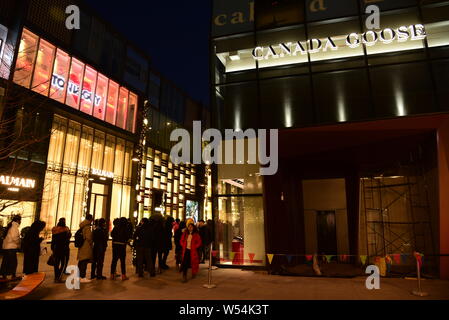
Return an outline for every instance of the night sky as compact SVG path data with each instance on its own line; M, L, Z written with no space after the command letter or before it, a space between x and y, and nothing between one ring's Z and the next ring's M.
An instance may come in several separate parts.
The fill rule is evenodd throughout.
M85 0L89 5L126 37L149 54L152 59L153 67L177 85L194 99L209 105L209 68L208 47L211 9L210 5L211 1L190 1L178 0L174 1L130 0L120 2L101 0Z

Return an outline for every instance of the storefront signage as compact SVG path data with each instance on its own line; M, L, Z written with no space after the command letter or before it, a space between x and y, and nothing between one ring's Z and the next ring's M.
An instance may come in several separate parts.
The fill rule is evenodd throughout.
M387 45L396 42L405 42L411 40L421 40L426 38L425 26L419 24L407 26L402 26L395 29L389 27L377 32L371 30L361 34L357 33L352 33L346 36L346 46L350 48L358 48L362 43L368 46L373 46L380 42ZM330 50L337 50L340 48L336 44L336 40L331 37L323 39L312 39L303 42L299 41L295 42L281 43L278 45L272 45L265 47L258 46L252 50L252 55L255 60L265 60L281 58L288 56L304 55L308 53L312 54L320 52L326 52Z
M106 171L93 168L91 170L91 174L94 175L107 178L114 178L114 174L115 173Z
M0 184L5 186L12 187L25 188L30 189L34 189L37 182L33 179L18 177L0 175ZM16 189L15 188L11 188L9 189L15 189L10 191L16 191Z
M56 87L59 90L64 90L66 81L65 78L59 75L53 73L52 78L52 86ZM72 95L75 100L76 102L77 100L79 95L80 89L80 85L71 80L70 79L68 86L68 94ZM92 97L94 94L89 90L84 89L81 93L81 98L86 101L87 101L92 104ZM95 106L99 106L101 103L102 97L97 95L95 95L94 102L95 102Z

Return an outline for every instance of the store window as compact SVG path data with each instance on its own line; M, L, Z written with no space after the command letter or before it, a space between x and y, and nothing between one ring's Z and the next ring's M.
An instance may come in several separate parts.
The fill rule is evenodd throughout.
M123 178L124 161L125 151L125 140L118 138L116 147L115 152L114 174L115 178L115 182L120 183L122 182Z
M136 95L130 92L129 97L129 102L127 120L126 130L127 130L134 133L135 131L135 126L138 106L137 105L138 100Z
M103 170L107 172L113 172L114 166L115 137L113 136L107 135L106 139L106 143L104 155Z
M116 83L110 80L109 83L108 95L107 102L106 121L113 125L117 124L116 123L117 105L118 101L119 87Z
M81 103L80 110L87 114L92 115L94 102L96 98L95 92L97 77L97 72L92 68L87 66L85 70L83 85L81 96Z
M92 157L91 168L97 169L101 170L103 164L103 160L105 145L105 133L97 130L95 132L93 144L93 152Z
M63 167L63 172L66 173L75 174L77 168L77 164L78 160L80 139L81 131L81 124L71 121L70 120L66 138L65 147Z
M13 77L14 82L25 87L29 87L31 82L31 78L35 62L36 54L37 54L38 38L35 34L25 29L24 28L22 35L20 43L18 55L15 69L14 78Z
M82 175L89 174L89 169L90 169L92 153L93 143L93 129L89 127L83 126L82 130L80 146L80 150L78 162L78 173Z
M81 90L84 74L84 64L78 60L74 58L72 58L68 87L66 100L66 104L78 110L80 102Z
M51 98L59 102L64 103L65 99L65 96L67 88L67 81L69 73L70 65L70 58L68 54L58 48L56 52L56 57L51 81L50 94L50 98Z
M93 116L101 120L105 120L107 96L108 84L108 78L100 74L98 74L97 86L96 86L94 102L94 107Z
M129 91L123 88L120 88L119 100L118 107L118 111L116 125L117 126L125 130L125 126L127 114L128 105Z
M32 86L32 90L33 90L43 95L48 95L49 91L51 74L52 74L53 64L55 53L55 47L46 41L41 39L39 44L39 48L33 77Z

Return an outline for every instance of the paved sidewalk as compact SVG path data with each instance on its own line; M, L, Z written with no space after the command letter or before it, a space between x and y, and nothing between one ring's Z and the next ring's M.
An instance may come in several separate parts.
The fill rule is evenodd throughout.
M213 271L213 281L218 287L214 289L206 289L202 287L207 281L207 265L201 265L199 276L185 284L181 282L180 274L173 267L152 279L147 274L143 280L138 278L131 263L131 250L127 255L128 265L127 271L130 281L114 280L94 281L88 284L81 284L81 290L68 290L64 284L53 284L53 269L46 264L48 256L41 257L40 270L46 272L47 276L45 282L26 299L81 300L96 300L100 299L113 300L179 300L183 299L194 300L318 300L340 299L351 300L357 299L368 300L403 300L412 299L417 300L430 299L449 300L449 281L433 280L426 280L422 282L423 290L431 294L426 298L415 297L409 293L416 288L416 281L400 279L381 279L381 290L366 290L365 285L365 276L351 279L319 278L274 276L262 271L243 271L239 269L220 269ZM104 275L109 276L112 249L108 248L105 261ZM76 264L76 254L77 250L73 248L71 252L70 264ZM20 254L18 271L22 271L22 257ZM169 265L174 266L173 256L169 260ZM87 272L90 276L90 264Z

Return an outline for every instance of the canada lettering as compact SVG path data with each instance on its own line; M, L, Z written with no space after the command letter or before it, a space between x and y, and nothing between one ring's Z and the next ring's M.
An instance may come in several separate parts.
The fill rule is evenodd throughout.
M270 45L265 47L259 46L252 50L252 55L255 60L266 60L275 58L282 58L286 56L293 56L319 53L320 52L334 51L339 49L332 37L328 37L323 39L312 39L305 41L289 42L276 45ZM362 34L354 33L347 35L345 43L348 48L358 48L362 43L368 46L373 46L380 42L384 44L392 44L394 41L401 42L421 40L427 37L425 27L419 23L418 25L402 26L395 29L391 28L386 28L380 31L374 31L370 30Z

